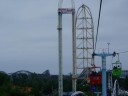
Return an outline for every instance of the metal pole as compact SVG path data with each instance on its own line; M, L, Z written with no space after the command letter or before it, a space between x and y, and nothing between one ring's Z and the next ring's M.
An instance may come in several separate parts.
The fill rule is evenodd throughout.
M102 96L107 96L107 87L106 84L107 86L106 81L106 57L109 56L114 56L115 55L115 51L113 54L106 53L104 52L100 54L94 54L96 53L92 54L98 56L102 57Z
M102 96L107 96L106 91L107 91L106 86L107 88L106 83L106 55L104 54L102 54Z
M110 43L106 43L108 44L108 54L109 52L109 47Z
M75 92L76 90L76 78L77 80L76 75L76 40L75 42L76 38L75 35L76 37L75 24L75 8L72 13L72 40L73 44L72 47L73 45L72 49L73 48L72 52L73 58L73 71L72 84L72 91Z
M59 81L59 96L63 96L63 81L62 68L62 13L58 12L58 50L59 48L58 52L59 50L58 54L59 52L58 57L59 55L58 59L59 57L59 79L58 77Z
M112 73L109 69L108 74L108 89L111 90L112 90Z

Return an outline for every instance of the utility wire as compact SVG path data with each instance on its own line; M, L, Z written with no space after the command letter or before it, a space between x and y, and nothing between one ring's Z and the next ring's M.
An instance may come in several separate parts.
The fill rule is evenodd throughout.
M96 38L95 45L95 49L94 52L96 49L96 47L98 35L99 27L100 17L102 4L102 0L100 2L99 14L98 21L97 29Z
M119 54L122 53L127 53L128 51L122 51L124 52L119 52Z

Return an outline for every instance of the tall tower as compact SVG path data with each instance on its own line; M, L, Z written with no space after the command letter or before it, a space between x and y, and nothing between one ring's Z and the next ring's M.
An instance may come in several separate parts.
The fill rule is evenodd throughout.
M83 5L79 7L77 12L76 15L76 21L75 19L76 23L75 21L76 35L75 34L76 38L75 36L76 40L76 69L77 79L87 79L88 77L89 67L93 65L94 65L94 61L92 57L92 54L94 50L94 28L92 15L90 10L89 7L83 4Z
M63 60L62 55L63 57L62 52L62 15L65 14L72 14L72 38L73 46L72 44L73 51L72 49L73 53L73 67L75 64L75 55L76 57L75 53L76 49L75 51L75 8L73 0L69 0L71 1L71 8L65 8L61 5L63 5L63 0L59 0L58 9L58 55L59 59L58 57L59 61L58 59L59 67L59 79L58 77L59 85L59 89L58 87L59 91L59 96L62 96L63 94L63 72L62 61L63 63L62 58ZM73 74L75 74L75 72L73 69ZM72 84L75 85L77 84Z

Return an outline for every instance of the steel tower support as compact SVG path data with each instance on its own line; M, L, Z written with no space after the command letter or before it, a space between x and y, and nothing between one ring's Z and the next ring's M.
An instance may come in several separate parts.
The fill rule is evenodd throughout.
M76 67L77 78L75 79L82 79L84 80L88 78L88 67L92 65L94 65L94 59L92 58L92 54L94 50L94 28L92 15L90 10L89 7L83 4L84 5L80 6L76 14L75 23L76 33L75 37L76 39L76 65L77 69Z
M111 56L115 56L115 52L112 54L103 52L99 54L94 53L93 56L98 56L102 58L102 96L107 96L107 87L106 84L107 86L106 80L107 82L106 75L106 57Z
M112 81L112 71L110 69L108 72L108 89L111 90L112 90L112 84L113 86Z
M59 55L58 53L59 57L59 75L58 79L59 83L59 96L62 96L63 94L63 81L62 68L62 13L58 12L58 51Z
M117 78L114 83L112 94L112 96L119 96L119 87L119 86ZM123 96L125 96L124 94ZM120 95L121 96L121 93Z
M75 93L76 89L76 39L75 35L76 37L75 24L75 12L73 12L72 15L72 42L73 42L72 46L73 50L72 48L73 52L73 55L72 53L73 57L73 68L72 81L72 91L74 91Z
M73 0L71 0L72 7L70 8L62 8L62 6L63 0L59 0L58 7L58 53L59 59L58 57L59 61L59 79L58 77L59 85L59 89L58 87L59 91L59 96L63 96L63 74L62 69L63 71L62 64L62 58L63 60L62 55L63 57L62 52L62 15L65 14L72 14L72 38L73 46L72 44L73 48L73 68L75 65L75 50L76 52L75 47L75 35L74 37L75 33L75 26L74 28L75 23L74 25L75 21L74 22L75 18L75 8ZM73 85L75 85L75 82L77 81L73 80ZM73 77L75 73L75 72L73 69ZM75 86L72 87L75 88ZM75 89L72 90L75 91Z

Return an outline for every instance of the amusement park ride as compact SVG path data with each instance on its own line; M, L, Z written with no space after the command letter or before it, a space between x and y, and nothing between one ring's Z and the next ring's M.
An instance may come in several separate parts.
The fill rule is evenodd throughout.
M112 69L113 67L112 74L113 76L119 78L121 76L122 72L122 65L119 59L119 53L117 53L118 56L118 60L116 62L112 63Z
M71 1L71 8L65 8L61 5L63 5L63 0L59 0L58 9L58 42L59 64L59 86L58 91L59 89L59 96L63 96L63 75L62 68L63 70L62 63L62 22L62 15L65 14L71 14L72 16L72 52L73 62L72 82L72 91L75 92L77 91L77 80L82 79L83 81L87 81L89 84L93 86L102 85L102 96L107 96L107 90L106 66L106 57L110 56L114 56L113 57L117 54L118 55L118 59L116 62L112 63L112 68L113 66L112 73L111 71L112 76L110 76L110 81L112 80L111 77L113 76L117 78L120 77L120 76L122 72L122 65L119 59L119 53L113 52L114 53L109 53L109 50L107 53L103 51L102 53L95 53L94 42L94 28L92 15L90 10L89 7L83 4L83 5L79 7L77 12L75 14L75 5L73 0L69 0ZM102 61L102 67L97 67L95 63L95 61L94 57L97 56L101 57ZM115 94L118 92L113 91L113 96L117 96ZM98 69L100 70L98 74L96 71ZM100 7L100 12L101 10L101 5ZM96 43L97 41L97 36L96 38ZM113 85L109 85L108 83L109 87ZM112 90L113 89L114 91L114 88L110 89ZM99 23L98 21L98 25L99 27ZM115 88L116 86L117 84L115 84ZM102 0L101 0L101 4L102 2ZM99 16L100 18L100 13ZM115 82L117 83L117 81ZM98 27L97 28L98 30ZM96 48L96 45L95 46Z

